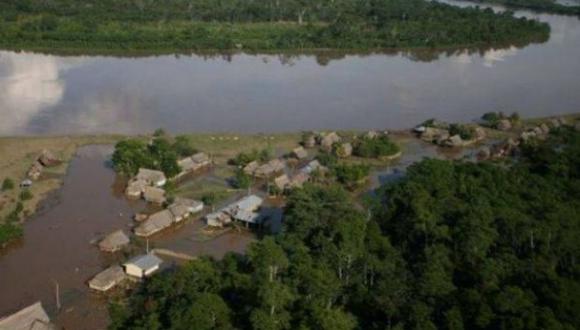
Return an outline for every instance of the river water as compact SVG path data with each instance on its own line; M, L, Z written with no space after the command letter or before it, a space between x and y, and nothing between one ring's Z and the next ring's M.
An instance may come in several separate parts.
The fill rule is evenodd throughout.
M325 53L305 55L176 55L141 57L85 56L60 56L0 51L0 135L42 135L101 133L145 133L161 127L173 132L274 132L313 129L357 129L409 127L431 117L452 121L471 121L487 111L518 111L525 117L570 113L580 111L580 21L577 17L552 15L518 11L517 15L537 18L550 24L552 31L549 41L540 44L473 51L463 50L399 52L349 55Z

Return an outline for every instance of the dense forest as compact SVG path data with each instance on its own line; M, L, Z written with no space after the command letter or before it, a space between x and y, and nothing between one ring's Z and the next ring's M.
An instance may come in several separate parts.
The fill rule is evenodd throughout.
M130 299L111 305L112 329L417 329L580 329L580 244L580 133L568 128L560 128L544 143L531 142L525 145L516 159L499 162L446 161L427 159L410 166L405 177L382 187L366 202L356 200L340 187L311 185L290 193L284 215L285 226L282 234L266 237L250 246L247 255L228 254L221 260L203 258L154 277L141 286Z
M436 47L475 46L538 42L548 40L550 30L547 24L524 18L517 19L509 12L496 14L490 9L462 8L436 2L421 0L270 0L263 1L247 0L168 0L164 1L142 0L6 0L0 2L0 47L16 49L65 50L132 50L136 51L225 50L374 49L409 47Z
M565 15L580 15L580 5L571 6L563 5L558 3L554 0L466 0L469 1L479 3L491 3L500 4L512 8L519 8L528 9L536 11Z

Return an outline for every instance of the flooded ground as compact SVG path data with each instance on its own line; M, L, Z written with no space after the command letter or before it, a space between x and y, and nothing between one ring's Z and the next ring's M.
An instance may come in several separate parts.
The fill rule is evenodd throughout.
M451 122L472 120L489 111L519 111L523 117L537 117L576 112L580 109L580 95L577 91L580 81L580 20L576 17L533 13L528 11L517 11L517 15L536 18L551 25L551 36L547 43L472 50L430 50L396 51L378 54L342 54L338 53L263 55L240 54L230 55L175 55L127 58L99 56L60 56L0 51L0 135L20 135L86 133L144 133L162 127L172 132L282 132L318 129L370 129L410 127L431 117ZM460 2L447 0L454 4L465 5Z
M120 263L128 257L122 254L111 255L100 252L91 242L114 230L123 229L129 234L132 214L146 208L145 202L128 200L123 196L124 182L116 179L115 173L107 164L112 151L112 146L88 146L80 149L71 163L62 188L47 200L39 213L26 221L24 225L24 238L1 253L0 262L0 315L8 314L40 300L60 325L68 329L104 329L107 323L106 301L103 297L89 292L86 282L97 273L115 262ZM179 242L174 247L195 255L208 254L219 258L229 251L242 252L254 236L246 233L229 232L212 241L194 242L194 230L202 226L201 221L190 221L184 227L170 230L151 242L152 247L168 246L172 242ZM59 283L62 307L60 313L56 314L55 283ZM132 254L142 253L146 248L143 241L133 244Z

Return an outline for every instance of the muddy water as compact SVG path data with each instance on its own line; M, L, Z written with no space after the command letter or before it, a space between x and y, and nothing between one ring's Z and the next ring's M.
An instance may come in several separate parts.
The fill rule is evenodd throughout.
M124 182L117 180L113 170L106 165L112 151L111 146L88 146L80 149L71 163L62 188L46 201L44 209L24 224L24 239L0 254L0 315L5 315L40 300L60 325L68 329L104 329L108 321L105 298L90 292L86 284L87 280L109 265L122 262L129 256L121 254L113 255L102 253L90 242L116 229L123 229L130 234L131 215L145 209L146 205L139 201L128 201L123 195ZM198 255L207 253L218 258L228 251L243 252L247 244L253 240L253 235L230 233L208 242L194 242L190 240L196 228L201 226L200 221L190 221L187 228L171 230L162 236L167 242L178 241L178 249ZM55 293L55 280L60 285L62 309L56 314ZM131 254L143 253L145 242L137 242L132 248Z

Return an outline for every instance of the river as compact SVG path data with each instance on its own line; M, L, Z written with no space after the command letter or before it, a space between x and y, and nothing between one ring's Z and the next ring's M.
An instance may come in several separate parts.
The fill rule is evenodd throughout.
M519 47L479 50L440 50L404 51L376 54L253 55L249 54L219 55L175 55L140 57L88 56L60 56L0 50L0 135L50 135L100 133L145 133L161 127L172 132L276 132L312 129L359 129L408 127L432 117L450 121L468 122L488 111L517 111L524 117L543 116L576 112L580 109L580 21L577 17L552 15L518 11L517 15L537 18L550 24L553 31L548 42Z

